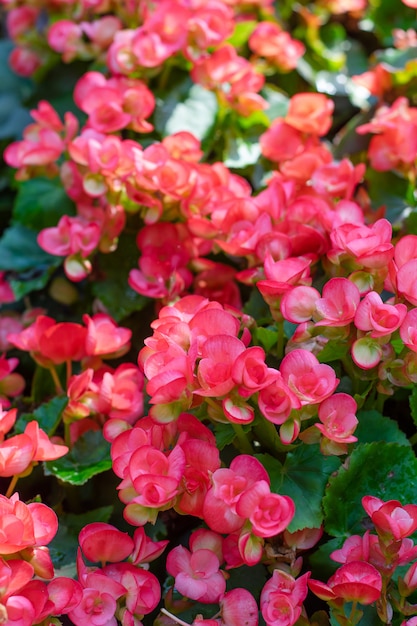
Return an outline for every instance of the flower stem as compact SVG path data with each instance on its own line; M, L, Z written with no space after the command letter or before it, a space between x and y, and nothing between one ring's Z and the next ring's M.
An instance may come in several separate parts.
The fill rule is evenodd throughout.
M5 496L8 498L10 498L14 490L16 485L19 478L19 475L14 475L12 478L6 493Z
M181 626L190 626L189 623L186 622L182 620L168 611L164 608L163 609L162 607L160 612L172 619L175 622Z
M232 423L232 426L235 433L235 440L237 440L237 446L242 453L253 455L254 451L252 446L246 434L243 430L242 426L238 424Z
M49 368L49 370L53 380L57 394L59 394L59 395L64 393L64 391L61 384L56 370L54 366L52 364Z

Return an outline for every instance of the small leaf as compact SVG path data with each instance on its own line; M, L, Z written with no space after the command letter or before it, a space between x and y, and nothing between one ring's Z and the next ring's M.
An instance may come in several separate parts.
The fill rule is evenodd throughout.
M231 424L227 423L216 423L214 426L214 430L216 441L217 447L221 450L226 446L232 443L236 435L234 430Z
M357 417L359 423L354 433L360 443L371 443L377 441L381 441L397 443L408 447L410 444L406 436L400 429L396 421L385 417L375 410L362 410L357 413Z
M248 40L250 36L256 27L258 22L254 20L243 20L235 24L235 28L233 34L228 38L227 42L237 48L244 45Z
M321 503L325 488L330 475L340 467L340 460L335 457L325 457L320 453L318 445L303 445L288 453L284 465L269 455L256 455L267 471L271 480L271 491L284 495L290 496L294 501L296 508L295 516L287 529L291 532L304 528L316 528L320 526L323 520L323 515Z
M417 460L411 448L395 443L387 443L379 441L368 444L361 444L357 446L345 464L340 469L337 474L329 479L329 484L323 502L325 514L325 528L329 534L338 537L346 537L352 534L363 534L367 527L367 517L362 507L361 502L363 496L370 495L377 497L385 501L391 499L400 499L403 504L415 502L417 483Z
M335 340L330 340L318 354L317 357L320 363L326 363L342 359L345 357L349 349L349 345L347 343L339 342Z
M278 333L275 328L271 328L257 327L254 332L254 335L257 342L260 343L267 353L272 349L272 347L276 346L278 338Z
M59 526L56 536L48 546L51 557L55 567L62 568L75 562L78 548L78 537L79 533L87 524L95 522L108 522L113 511L113 506L106 506L82 513L81 515L62 513L59 517ZM61 571L61 575L64 575Z
M65 482L75 485L82 485L95 475L111 469L112 464L110 456L110 445L103 437L101 431L89 431L76 441L74 446L67 455L54 461L49 461L45 463L45 475L53 475Z
M74 204L67 195L59 179L34 178L20 183L13 212L13 223L22 225L28 228L32 228L38 231L45 228L55 226L64 214L71 215L75 215L75 208Z
M28 423L34 420L38 422L40 428L50 435L54 433L60 421L62 413L68 403L68 396L62 396L60 397L56 397L40 406L31 413L22 414L17 421L15 425L15 431L18 433L22 433Z

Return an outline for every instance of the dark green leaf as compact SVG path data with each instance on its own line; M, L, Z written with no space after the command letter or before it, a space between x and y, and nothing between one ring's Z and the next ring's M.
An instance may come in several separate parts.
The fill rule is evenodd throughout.
M323 520L323 515L321 503L325 488L330 475L340 467L340 460L335 457L326 457L321 454L318 445L303 445L288 453L284 465L269 455L256 455L267 470L271 480L271 491L284 495L290 496L294 501L296 508L295 516L288 528L290 532L305 528L316 528L320 526Z
M400 499L403 504L415 502L417 490L417 460L411 448L394 443L379 442L358 445L348 460L335 476L331 477L323 502L325 514L325 529L331 535L339 537L346 537L352 534L362 534L366 529L367 517L362 507L361 502L363 496L370 495L386 500L393 499Z
M45 463L45 471L46 475L54 475L58 478L73 485L82 485L94 476L110 469L112 465L110 455L110 445L103 437L101 431L89 431L76 441L75 445L67 455L54 461L49 461Z
M18 192L13 212L13 223L22 225L39 231L45 228L55 226L64 214L71 215L75 215L75 208L73 203L67 195L59 179L36 178L19 183Z
M406 446L410 445L406 436L399 428L397 422L381 415L377 410L364 410L358 412L357 416L359 423L354 434L360 443L371 443L377 441L391 442Z
M106 506L85 512L81 515L62 513L59 517L59 524L58 531L54 539L48 546L53 563L56 568L60 568L75 563L77 554L79 533L86 524L97 522L108 522L113 510L113 506Z
M45 271L51 267L55 267L62 261L54 256L48 254L41 249L37 243L37 233L21 225L15 225L5 230L0 240L0 270L12 270L15 272L23 272L36 269Z
M31 413L22 414L17 421L15 427L16 432L19 433L23 432L27 424L35 419L38 423L40 428L50 435L54 433L60 421L62 413L68 403L68 396L60 397L56 397L40 406Z
M390 48L386 48L388 49L376 51L375 56L378 62L383 64L387 69L392 70L400 69L404 68L408 61L414 61L416 58L415 50L412 48L400 49Z
M13 290L16 300L19 300L26 295L34 291L42 290L47 284L55 268L56 267L52 266L46 269L41 267L38 269L39 275L32 278L26 278L26 272L22 275L18 275L10 280L10 284ZM62 260L57 259L57 264Z
M200 140L204 139L209 133L215 122L217 114L218 108L216 96L211 92L196 84L187 78L168 93L158 104L154 118L156 130L165 136L182 131L187 131L191 133Z
M0 43L0 83L1 87L0 100L0 139L12 138L19 139L25 126L32 121L28 110L22 105L22 101L28 97L33 90L33 83L28 79L17 76L11 69L8 62L8 58L14 46L11 41L3 40Z
M216 423L214 426L214 430L215 434L216 442L218 449L221 450L226 446L232 443L236 435L234 430L231 424L227 423Z
M120 238L117 250L109 254L100 254L97 258L100 268L104 278L95 281L92 287L93 293L104 305L111 316L118 322L125 318L133 312L142 310L150 300L134 291L128 284L128 278L129 272L132 268L137 266L139 252L136 243L136 235L123 233Z
M334 551L341 548L343 544L343 538L333 538L320 546L308 559L312 572L312 578L318 578L321 580L326 581L329 577L333 575L335 570L341 565L330 559L330 554Z

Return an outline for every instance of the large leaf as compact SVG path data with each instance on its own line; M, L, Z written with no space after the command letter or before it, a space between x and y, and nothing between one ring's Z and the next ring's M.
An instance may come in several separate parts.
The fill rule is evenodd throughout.
M48 546L51 557L55 567L60 568L75 563L78 546L78 537L79 533L87 524L97 522L108 522L113 510L113 506L104 506L78 515L64 513L59 515L59 526L56 536ZM62 576L65 573L60 572Z
M378 441L391 442L400 444L408 447L410 444L405 434L400 429L396 421L382 415L377 410L362 410L357 413L357 417L359 422L354 434L360 443L370 443Z
M368 168L365 178L367 183L369 194L374 208L376 209L382 206L386 206L386 217L392 223L399 221L408 210L408 204L405 199L407 195L408 187L408 181L404 178L398 176L392 172L378 172Z
M67 195L60 181L56 179L37 178L21 182L19 185L18 192L13 212L13 222L38 231L48 227L55 226L64 214L75 215L75 208L73 203Z
M411 448L395 443L378 442L358 445L348 460L340 469L337 475L330 477L323 503L325 514L325 528L329 534L338 537L346 537L352 534L363 534L367 527L367 517L360 503L364 495L371 495L385 500L394 499L400 499L403 504L416 502L417 492L417 460Z
M154 116L155 126L156 130L165 136L182 131L187 131L191 133L200 140L204 139L209 133L215 122L218 110L218 106L216 96L211 92L198 85L193 83L188 77L186 80L177 85L160 100Z
M38 422L40 428L50 435L54 433L61 419L62 413L68 403L68 396L59 396L61 397L56 397L40 406L31 413L22 414L17 421L15 427L16 432L19 433L23 432L28 423L34 420Z
M22 131L32 120L27 109L22 105L22 101L28 97L33 90L33 84L29 79L18 77L11 69L8 62L8 58L13 48L12 42L3 39L0 43L0 139L12 138L17 140L21 135Z
M0 270L19 272L32 271L37 270L40 272L57 264L57 257L48 254L41 249L37 242L37 233L21 225L14 225L4 231L3 235L0 240ZM58 258L58 264L62 261Z
M45 463L45 471L46 475L54 475L62 481L75 485L82 485L94 476L110 469L112 465L110 455L110 445L103 437L101 431L89 431L76 441L75 445L67 455L54 461L49 461Z
M415 426L416 426L417 429L417 386L415 385L414 384L412 391L412 392L409 397L409 402L411 415Z
M267 470L271 480L271 491L290 496L294 501L296 508L295 515L289 527L290 532L305 528L316 528L320 526L323 520L322 503L323 494L330 475L340 467L340 460L335 457L326 457L321 454L318 445L303 445L288 454L284 464L282 464L276 459L269 455L256 455Z

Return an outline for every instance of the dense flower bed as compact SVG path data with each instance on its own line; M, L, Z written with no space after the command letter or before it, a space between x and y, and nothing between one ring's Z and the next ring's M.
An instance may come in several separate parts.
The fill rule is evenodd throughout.
M78 626L331 626L417 626L417 205L416 0L279 0L30 0L0 0L9 38L0 41L0 79L7 91L0 98L0 140L3 146L0 263L0 624L20 626L71 624Z

